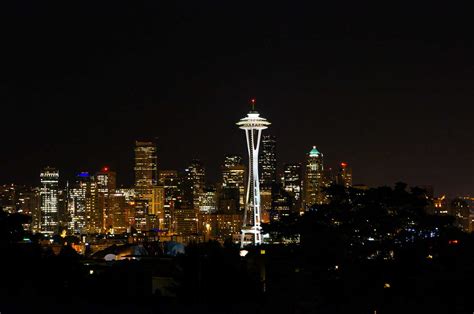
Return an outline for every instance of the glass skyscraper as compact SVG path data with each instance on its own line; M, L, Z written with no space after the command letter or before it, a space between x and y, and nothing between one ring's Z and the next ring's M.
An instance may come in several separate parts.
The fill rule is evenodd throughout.
M47 234L53 234L58 232L58 209L59 171L54 168L47 167L42 170L40 174L41 186L40 194L41 204L41 225L40 232Z

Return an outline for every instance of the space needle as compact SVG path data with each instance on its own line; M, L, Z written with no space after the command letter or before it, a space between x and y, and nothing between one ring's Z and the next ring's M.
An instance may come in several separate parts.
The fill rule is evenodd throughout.
M258 245L262 244L261 225L261 206L258 165L258 157L262 131L267 128L271 123L264 118L255 110L256 99L251 99L252 110L242 119L236 124L245 131L249 158L249 165L248 182L243 223L241 233L241 247L251 244Z

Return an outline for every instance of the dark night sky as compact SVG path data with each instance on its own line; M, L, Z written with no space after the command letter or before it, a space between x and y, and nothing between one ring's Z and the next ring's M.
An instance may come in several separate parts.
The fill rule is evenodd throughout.
M281 2L247 6L239 2L180 1L162 4L153 1L113 2L108 5L85 1L79 6L59 1L39 4L31 0L2 10L17 15L2 19L0 87L2 150L0 156L0 182L39 184L39 171L43 165L57 166L67 177L80 170L94 171L105 164L117 169L120 183L129 184L133 179L133 140L142 137L158 137L160 168L183 168L191 158L201 158L215 179L225 153L245 154L244 135L234 124L248 112L248 98L257 97L259 111L274 124L268 132L278 137L278 158L280 163L303 161L308 150L315 144L323 152L328 167L345 160L353 166L355 184L383 185L402 180L412 185L432 184L437 194L473 194L474 157L473 140L474 67L473 26L465 8L419 7L379 8L341 3L321 6Z

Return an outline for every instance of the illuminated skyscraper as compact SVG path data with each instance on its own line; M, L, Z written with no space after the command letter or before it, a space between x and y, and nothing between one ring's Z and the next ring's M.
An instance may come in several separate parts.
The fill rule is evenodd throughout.
M337 177L337 184L342 185L347 188L352 187L352 170L348 165L347 163L343 162L341 162Z
M216 188L213 186L206 186L202 195L202 196L200 204L199 212L205 214L212 214L216 212L217 210L217 195Z
M76 177L76 182L71 186L69 190L68 201L68 210L70 218L69 226L68 228L71 233L76 234L80 234L85 231L86 223L86 217L87 197L89 196L90 188L90 184L91 178L88 172L80 172Z
M270 122L260 116L254 109L255 101L253 98L252 103L253 107L246 117L240 120L237 124L240 128L244 130L246 135L249 158L248 177L248 184L246 196L246 207L244 211L244 216L241 239L241 246L252 243L256 245L262 244L261 231L261 215L259 171L259 167L258 163L259 157L259 153L262 131L268 128ZM249 235L253 238L251 242L247 240L247 235Z
M324 192L323 194L324 179L323 154L319 152L314 145L313 148L308 154L306 166L305 170L304 191L304 201L306 209L314 205L319 205L324 203L325 199Z
M242 157L237 155L230 155L225 157L224 163L222 167L222 181L221 200L226 204L230 205L230 202L235 201L235 205L235 209L239 211L242 210L243 212L245 205L245 178L246 168L242 162Z
M98 212L99 218L102 222L102 232L110 232L113 228L113 210L114 206L113 204L116 187L116 172L110 170L109 167L105 166L100 171L96 173L95 178L97 184L98 200Z
M103 217L100 210L96 179L87 172L81 172L76 176L76 180L69 189L68 198L68 211L70 219L68 225L69 232L76 234L91 233L93 234L102 232L103 221Z
M274 136L268 135L263 135L261 143L262 147L261 152L259 156L259 163L260 179L261 189L271 191L273 185L276 181L277 160L276 159L276 140Z
M51 234L51 235L58 232L58 193L59 175L59 171L51 167L47 167L43 169L40 175L41 185L40 195L41 203L41 229L40 229L42 233Z
M301 164L287 164L284 166L283 183L283 187L285 191L289 193L289 194L293 199L293 203L292 207L293 211L300 211L302 208L302 195L303 189L302 182L303 184L302 169Z
M19 198L20 208L22 208L18 211L24 214L30 215L32 219L28 229L35 233L40 231L41 219L41 206L39 190L38 188L27 188L19 193Z
M156 144L152 142L144 142L136 141L135 150L135 190L138 196L146 194L152 194L152 188L157 185L158 176L157 175L157 151Z
M178 172L175 170L161 170L159 173L159 183L164 189L164 215L163 230L170 232L173 225L174 211L178 195Z
M191 162L187 169L185 170L187 175L187 179L190 185L192 193L192 205L194 209L199 209L205 186L205 168L200 160L195 159L191 161Z

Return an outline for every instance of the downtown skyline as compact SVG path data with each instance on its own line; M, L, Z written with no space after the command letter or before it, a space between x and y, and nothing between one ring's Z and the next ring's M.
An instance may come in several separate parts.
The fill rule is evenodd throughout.
M474 132L470 118L473 114L472 71L474 67L470 20L450 15L441 24L435 7L430 11L414 5L410 12L422 11L426 18L422 20L415 14L400 20L367 18L365 8L349 5L354 15L342 15L329 4L316 12L307 4L269 7L257 4L249 11L243 6L228 11L225 6L164 4L146 3L143 9L158 13L153 19L120 19L120 23L92 16L86 24L73 18L59 23L52 19L35 24L35 19L10 21L11 32L4 37L4 67L0 75L0 101L5 118L0 125L4 148L0 158L0 182L36 183L38 171L47 165L53 165L72 178L76 171L101 168L106 163L119 173L119 182L127 186L133 182L133 144L136 139L158 137L159 166L163 169L180 169L195 157L206 163L211 178L217 178L219 166L225 154L245 154L245 144L233 124L246 112L248 99L254 97L258 100L257 109L274 123L270 133L278 139L278 163L303 161L308 149L315 145L324 153L328 166L345 161L353 166L355 183L377 186L403 181L411 185L434 185L436 193L471 195L474 188L474 154L471 137ZM96 12L108 12L109 7L94 4ZM124 7L117 5L117 13L129 13ZM442 7L442 12L452 13L448 8Z
M74 163L70 163L70 159L64 160L54 157L59 156L55 149L56 143L46 143L47 151L38 151L38 155L48 161L39 164L39 160L33 160L32 164L36 164L39 168L35 169L27 167L20 172L23 176L9 178L5 176L3 184L9 183L34 185L38 185L38 171L47 166L55 167L59 170L62 184L68 181L73 181L78 173L85 171L94 172L106 166L118 173L117 183L121 186L132 186L134 181L133 162L133 146L135 140L156 140L157 146L158 170L164 170L175 169L182 170L194 159L200 160L206 168L206 179L210 182L219 182L221 173L220 169L226 155L241 155L247 161L247 154L244 141L239 134L238 129L231 133L231 138L233 142L227 141L209 147L212 143L212 128L191 133L188 138L178 139L176 143L170 142L170 135L161 137L145 137L134 139L127 145L111 148L106 142L101 149L85 143L83 147L77 146L74 149L91 151L84 160L77 160L73 157ZM371 186L393 185L395 182L402 181L412 186L420 185L425 186L430 185L434 187L436 196L446 194L450 196L471 195L469 187L463 188L454 188L446 183L437 185L430 181L428 175L426 179L415 176L419 171L412 172L409 168L394 175L394 169L389 168L377 175L369 175L373 169L369 168L359 168L358 164L366 165L368 161L360 159L364 152L349 152L346 145L339 145L335 143L330 143L323 137L321 141L324 145L308 141L305 147L293 146L291 142L286 141L291 150L283 147L279 137L276 137L277 161L277 173L282 173L283 165L287 163L304 163L308 153L314 145L325 155L325 168L337 168L341 162L347 162L354 170L354 184L364 184ZM387 152L375 152L371 159L376 167L391 166L390 161L393 157ZM267 131L268 135L282 134L279 130L279 126L273 125L271 129ZM259 103L256 109L260 112L268 107ZM26 169L34 171L33 176L27 177ZM202 138L201 143L194 140L194 136ZM294 125L294 121L282 121L286 124ZM109 147L110 151L103 153L103 147ZM229 126L222 125L223 130L228 131ZM208 149L217 153L210 156ZM235 129L235 124L229 123L231 128ZM171 129L167 132L173 133L176 129ZM100 155L100 160L93 158ZM220 120L217 124L224 124Z
M315 313L474 313L470 286L474 280L474 57L474 20L469 6L456 2L271 1L42 1L2 2L0 72L0 248L2 252L0 313L106 313Z

